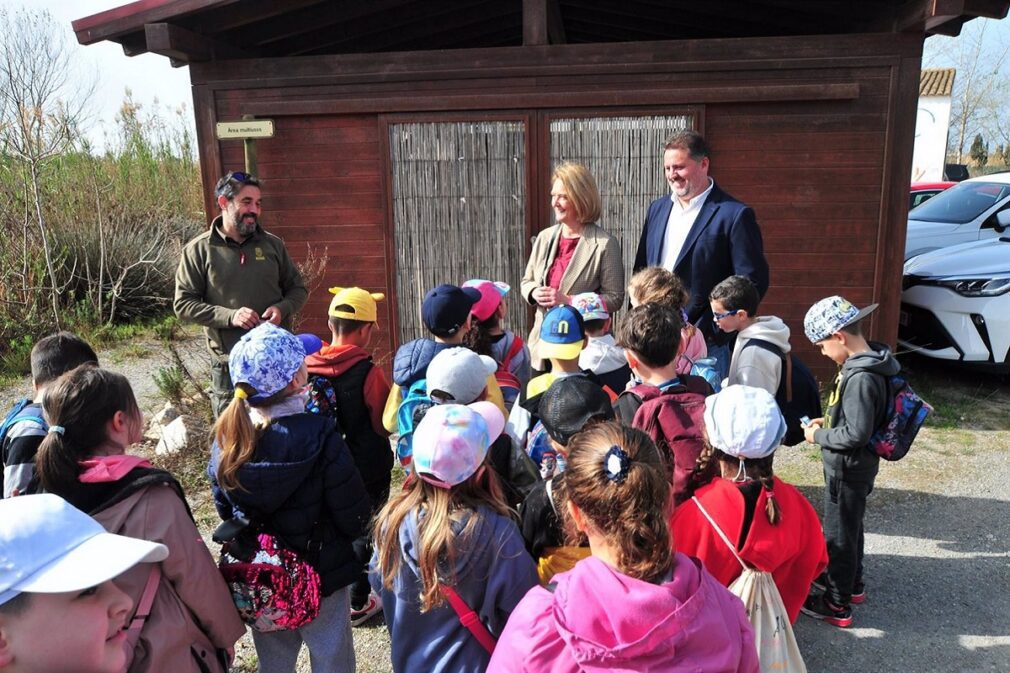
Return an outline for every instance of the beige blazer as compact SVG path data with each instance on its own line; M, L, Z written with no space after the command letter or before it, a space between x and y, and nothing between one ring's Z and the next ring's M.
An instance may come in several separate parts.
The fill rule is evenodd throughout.
M625 295L623 258L620 242L594 223L585 225L571 260L561 280L559 290L568 296L585 292L596 292L603 298L609 311L614 312L623 306ZM561 225L557 224L539 232L536 238L521 283L522 297L532 305L536 305L530 296L536 288L545 286L549 270L557 254ZM541 370L545 367L537 352L540 330L546 310L542 307L537 306L535 321L528 339L532 368Z

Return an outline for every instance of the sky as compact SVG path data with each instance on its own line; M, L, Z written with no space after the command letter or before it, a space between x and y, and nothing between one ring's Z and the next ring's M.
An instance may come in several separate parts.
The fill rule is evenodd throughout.
M120 45L108 41L85 46L79 44L71 26L73 20L127 4L126 0L0 0L0 6L12 11L20 7L36 10L47 10L65 33L68 45L83 76L96 78L96 95L91 98L89 111L94 119L87 129L88 136L97 147L104 147L105 133L115 134L115 116L122 104L127 87L132 91L134 101L150 110L156 99L164 110L173 111L185 103L188 122L195 135L188 67L172 68L167 57L151 54L129 57L124 54Z

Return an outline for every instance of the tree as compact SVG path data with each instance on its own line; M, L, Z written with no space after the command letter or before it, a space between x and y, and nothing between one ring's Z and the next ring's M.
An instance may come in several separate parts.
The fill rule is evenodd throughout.
M976 134L970 149L970 156L977 166L985 166L988 161L988 144L983 142L982 134Z
M965 24L959 37L932 36L925 42L923 63L929 67L954 67L956 71L952 100L948 154L956 163L963 163L967 141L975 134L981 133L988 137L998 137L1010 143L1010 107L1006 104L1010 97L1010 32L995 20L977 19Z
M22 232L25 248L29 243L29 226L34 224L42 247L49 284L46 289L56 325L60 325L59 296L62 288L57 278L57 263L52 245L52 235L44 211L43 174L52 161L72 148L77 128L83 119L85 103L91 93L73 73L71 52L50 13L20 9L12 13L6 8L0 8L0 33L5 37L0 43L0 143L3 153L11 159L11 168L18 172L24 191L24 227Z

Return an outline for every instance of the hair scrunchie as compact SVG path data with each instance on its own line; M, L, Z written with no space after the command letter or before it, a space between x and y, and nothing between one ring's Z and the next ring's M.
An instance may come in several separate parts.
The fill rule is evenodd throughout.
M629 469L630 457L621 447L614 445L608 451L604 458L603 464L604 472L609 481L620 484L626 479Z
M48 430L49 433L54 433L62 436L65 432L65 427L58 425L51 425Z
M236 387L234 390L234 399L245 400L249 397L246 391L241 388Z

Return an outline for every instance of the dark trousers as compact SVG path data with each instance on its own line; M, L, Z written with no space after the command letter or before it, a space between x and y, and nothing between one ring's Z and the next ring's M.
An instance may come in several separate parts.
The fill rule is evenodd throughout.
M829 558L827 570L827 594L830 601L839 606L849 605L856 580L862 579L864 544L864 518L867 496L872 492L876 472L859 474L858 478L837 474L825 467L824 471L826 488L824 502L823 525Z
M227 361L219 358L211 353L211 403L215 419L228 407L234 396L234 389L231 380Z
M373 536L372 525L376 516L388 500L390 491L390 476L386 475L386 479L364 484L371 503L369 524L365 532L359 537L353 541L352 546L355 557L363 567L362 572L351 586L350 591L350 603L352 609L359 609L367 602L370 590L370 586L368 578L368 568L373 552Z

